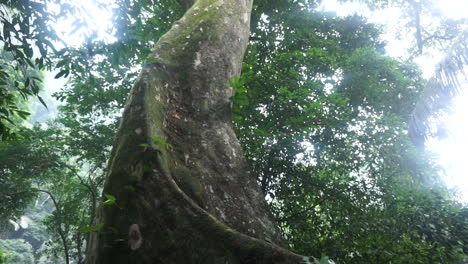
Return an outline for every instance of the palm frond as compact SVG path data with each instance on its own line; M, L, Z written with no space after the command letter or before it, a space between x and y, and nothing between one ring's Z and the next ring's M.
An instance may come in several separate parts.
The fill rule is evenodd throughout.
M420 98L415 107L410 118L409 125L409 134L414 143L418 146L422 147L428 136L428 132L431 124L430 117L436 117L445 111L450 109L450 103L453 98L459 94L468 79L464 71L465 68L468 64L468 28L463 30L459 37L454 40L452 45L448 50L443 60L436 66L436 70L433 76L428 82L425 88L422 92Z

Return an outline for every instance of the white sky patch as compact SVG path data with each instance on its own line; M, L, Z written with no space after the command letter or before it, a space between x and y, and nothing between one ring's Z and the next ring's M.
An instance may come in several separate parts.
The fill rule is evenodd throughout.
M81 1L71 0L68 1L64 0L62 4L66 2L71 5L77 7L78 13L73 16L65 17L58 19L56 23L51 25L54 30L62 39L66 41L68 46L77 47L83 44L87 36L89 36L94 32L96 32L96 40L102 40L108 43L116 42L116 38L109 33L113 27L112 22L113 13L111 9L116 7L114 0L79 0ZM44 84L47 88L46 90L49 95L58 92L64 87L68 80L68 78L63 78L55 79L54 77L60 70L56 70L51 72L46 72ZM48 1L47 6L48 10L53 14L59 14L61 10L60 4L55 1ZM75 30L76 25L74 24L78 17L84 22L82 26ZM62 42L54 43L58 49L63 48ZM54 105L60 105L64 103L57 100L53 99Z
M81 0L79 1L69 1L69 4L75 7L77 13L72 17L65 17L58 19L56 24L52 25L55 30L63 39L67 41L67 45L74 46L82 45L87 36L91 36L94 32L97 40L102 40L108 43L111 43L117 40L109 32L112 27L112 18L113 14L111 10L115 5L113 0ZM47 5L50 11L57 14L60 12L60 5L56 3L51 2Z
M412 40L406 34L402 34L400 31L408 21L405 21L401 11L399 8L394 7L378 10L371 11L365 3L353 2L340 3L336 0L324 0L318 9L322 11L334 12L339 16L347 16L356 14L361 15L367 18L369 23L372 23L385 26L381 36L382 40L387 41L386 50L387 55L396 58L404 58L408 57L408 50L412 43Z
M453 188L459 192L461 202L468 204L468 82L464 82L462 94L454 99L453 104L453 112L447 116L444 122L445 127L448 133L448 137L440 140L434 139L427 143L428 149L437 153L439 157L439 164L445 169L445 181L449 188ZM439 7L445 16L455 19L468 18L468 0L440 0ZM444 55L439 54L436 61L440 61ZM465 66L465 75L467 72Z
M448 17L455 19L459 19L468 17L468 1L466 0L440 0L438 5L443 14Z
M453 188L459 192L461 197L461 201L468 203L468 102L468 92L466 92L454 99L454 110L452 114L446 117L444 121L444 125L448 132L447 138L438 140L434 138L427 143L429 149L435 152L439 155L439 162L445 170L446 175L445 180L448 187Z
M319 11L331 12L335 12L338 16L347 16L352 15L356 13L360 14L369 13L369 9L364 5L360 4L356 2L346 2L341 4L336 0L323 0L321 4L318 8Z

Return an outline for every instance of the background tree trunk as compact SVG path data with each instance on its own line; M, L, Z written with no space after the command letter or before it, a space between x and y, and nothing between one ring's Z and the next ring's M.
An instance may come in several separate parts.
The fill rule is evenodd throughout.
M280 238L254 177L250 176L242 151L232 127L231 116L231 98L234 92L229 83L240 71L249 35L250 14L252 6L252 0L198 0L189 8L184 16L157 42L152 56L155 61L145 66L129 96L111 158L104 193L116 197L116 204L102 205L98 210L97 223L105 223L104 228L91 236L86 263L165 263L296 263L303 259L264 240L278 243ZM190 4L195 1L188 0L182 2Z

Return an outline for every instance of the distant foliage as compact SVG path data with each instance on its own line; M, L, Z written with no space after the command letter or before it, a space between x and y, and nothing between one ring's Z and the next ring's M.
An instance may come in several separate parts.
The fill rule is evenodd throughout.
M4 262L6 257L6 263L31 264L35 264L34 260L33 251L31 245L22 239L14 239L12 240L0 240L0 250L2 250L4 255L3 260ZM0 260L0 263L3 263L1 259Z

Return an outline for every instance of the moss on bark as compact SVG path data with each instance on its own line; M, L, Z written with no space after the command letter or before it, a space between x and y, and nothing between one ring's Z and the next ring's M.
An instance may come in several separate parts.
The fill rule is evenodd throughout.
M255 179L250 175L239 144L232 127L229 98L233 95L229 82L240 70L249 35L249 18L252 0L198 0L185 15L156 45L153 56L158 62L146 65L133 88L124 111L116 142L112 152L104 192L117 198L117 205L100 206L96 220L106 225L102 231L92 235L87 257L87 264L152 263L227 263L231 264L250 263L297 263L303 258L265 241L267 233L275 233L273 240L281 245L281 240ZM166 140L171 147L154 143L153 137Z

